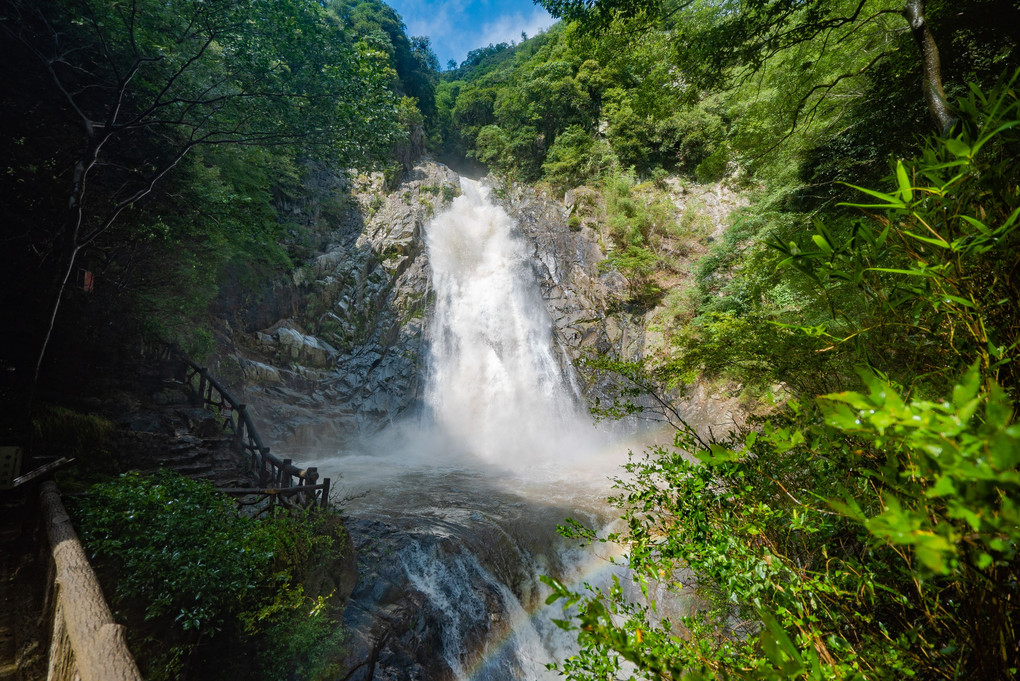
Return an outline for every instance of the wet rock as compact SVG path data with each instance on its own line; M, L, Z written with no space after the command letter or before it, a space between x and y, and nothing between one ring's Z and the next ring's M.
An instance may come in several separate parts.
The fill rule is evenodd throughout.
M493 629L503 626L500 613L504 606L498 593L482 570L473 568L464 548L446 538L398 524L353 517L348 524L359 550L362 577L347 606L344 623L352 633L341 677L362 681L369 679L388 679L394 681L442 681L457 678L450 662L468 669L484 641ZM457 600L458 611L454 613L443 607L443 598L422 591L416 580L419 570L445 572L448 583L441 574L432 586ZM454 626L458 626L455 636L449 636Z

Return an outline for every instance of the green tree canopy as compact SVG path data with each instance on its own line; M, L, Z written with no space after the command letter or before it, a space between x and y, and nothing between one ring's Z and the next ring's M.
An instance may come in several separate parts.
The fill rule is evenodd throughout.
M997 23L1017 20L1016 3L993 0L966 0L962 2L911 0L905 3L896 0L636 0L538 0L554 15L578 22L585 31L604 32L624 21L626 33L643 32L654 26L668 26L674 33L675 62L683 67L684 78L699 92L704 87L717 87L735 75L755 73L774 56L797 45L823 39L826 49L839 50L846 41L854 41L874 57L861 67L851 62L852 67L828 81L816 83L810 92L831 90L841 81L867 69L899 48L888 36L891 30L910 29L918 49L917 59L922 71L922 92L930 113L939 129L946 132L955 120L943 90L941 63L937 44L930 28L929 13L943 15L951 12L970 24L969 15L978 15L993 34Z
M0 8L0 23L8 62L20 70L10 74L22 112L7 110L14 124L7 128L13 161L4 183L25 212L15 212L10 239L21 255L28 254L58 282L51 300L35 369L36 377L65 290L83 249L94 247L127 212L136 210L198 147L264 147L317 156L341 165L363 164L389 149L395 130L395 100L386 87L389 75L385 61L366 42L355 43L341 23L330 19L320 5L306 0L211 0L200 2L191 0L102 2L94 0L4 0ZM36 113L22 120L24 110Z

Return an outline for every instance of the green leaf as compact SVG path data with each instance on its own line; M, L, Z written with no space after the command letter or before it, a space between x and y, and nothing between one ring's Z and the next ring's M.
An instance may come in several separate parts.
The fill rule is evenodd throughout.
M926 496L933 498L945 496L954 496L958 493L952 479L948 476L943 475L938 478L935 485L927 491Z
M861 192L879 199L885 202L886 205L881 207L903 207L904 203L894 195L884 193L879 191L853 185L847 185ZM844 203L839 205L845 205L853 207L859 204Z
M970 216L960 215L961 218L976 229L982 234L987 236L991 234L991 232L987 226L982 222Z
M892 268L867 268L867 271L874 271L915 276L929 277L933 276L931 273L925 270L908 270Z
M903 233L917 240L942 248L949 248L950 244L943 239L926 237L903 229Z
M951 301L968 308L975 309L977 308L972 302L960 297L952 295L946 294L945 293L944 298L947 302Z
M812 241L824 252L831 255L833 252L832 248L823 236L817 234L812 236Z
M944 574L948 573L946 558L955 552L955 547L944 537L937 534L918 531L914 532L915 540L915 553L923 565L936 574Z
M972 155L972 150L970 146L958 138L950 138L943 141L947 149L954 155L958 157L963 157L970 158Z
M876 239L875 244L877 248L882 248L886 241L890 232L891 225L887 224Z
M570 631L575 629L571 621L567 620L557 619L553 618L551 621L559 628L565 631Z
M910 202L913 198L913 194L910 181L902 161L897 161L896 168L896 174L901 196L904 202Z
M968 370L959 384L954 387L952 397L953 406L960 409L972 401L979 392L981 384L981 377L978 364L976 361Z

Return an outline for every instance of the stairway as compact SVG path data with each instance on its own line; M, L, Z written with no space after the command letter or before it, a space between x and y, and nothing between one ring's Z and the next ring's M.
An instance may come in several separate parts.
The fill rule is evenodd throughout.
M179 380L166 377L183 375L182 364L161 362L141 374L135 395L139 398L137 408L114 419L119 428L108 443L119 463L119 468L150 474L160 470L172 470L192 479L208 480L218 487L236 487L251 486L252 481L247 473L244 458L232 447L233 437L231 432L223 428L223 419L199 404L187 386Z

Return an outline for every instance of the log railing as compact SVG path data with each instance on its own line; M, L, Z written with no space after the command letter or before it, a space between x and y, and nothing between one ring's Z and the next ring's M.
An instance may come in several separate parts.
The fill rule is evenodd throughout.
M142 681L142 676L125 643L124 627L115 623L98 582L62 503L55 482L47 481L42 484L40 495L43 519L50 546L49 577L47 584L46 610L53 622L49 658L48 681Z
M183 357L186 364L185 383L190 386L205 406L221 417L223 430L232 434L234 447L244 453L251 473L258 483L259 490L246 490L233 488L223 489L227 493L238 495L250 493L260 493L266 495L273 501L286 506L299 505L307 506L316 505L327 506L331 480L325 477L320 483L317 467L301 468L294 465L291 459L280 459L270 452L270 448L264 445L244 404L238 402L206 369Z

